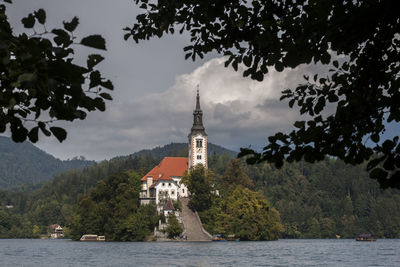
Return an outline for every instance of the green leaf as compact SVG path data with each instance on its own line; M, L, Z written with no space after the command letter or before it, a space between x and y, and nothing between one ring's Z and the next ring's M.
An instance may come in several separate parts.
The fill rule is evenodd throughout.
M53 134L58 140L59 142L63 142L66 139L67 133L63 128L57 127L50 127L50 130Z
M284 67L283 63L279 61L278 60L275 64L275 68L278 72L282 72L284 68Z
M244 56L243 59L243 63L244 63L246 67L250 67L252 62L252 57L250 56Z
M62 29L54 29L53 28L52 33L56 35L53 39L54 39L54 41L57 45L61 45L63 44L66 46L70 45L72 42L70 37L68 33Z
M295 102L295 99L291 99L289 102L289 107L292 108Z
M102 86L110 90L113 90L114 88L114 87L111 81L109 80L108 80L104 82L101 82L101 86Z
M234 58L234 56L232 55L227 59L229 60L225 61L224 66L227 67L230 65L228 64L232 64L231 63Z
M105 39L100 35L91 35L82 39L81 42L82 45L99 49L106 50L105 41Z
M45 24L46 18L46 11L45 13L44 9L40 9L36 11L35 10L34 14L40 24Z
M35 127L33 127L30 131L28 135L29 139L32 143L36 143L38 140L38 133L39 127L37 126Z
M328 101L332 103L335 102L337 102L339 100L338 96L334 93L333 92L329 94L328 97Z
M38 125L40 129L46 136L50 136L52 134L47 130L46 125L46 124L42 122L38 122Z
M16 122L17 123L11 123L10 130L11 128L12 138L15 143L16 142L24 142L26 139L28 132L28 130L19 122L20 123Z
M106 93L100 93L100 95L103 99L112 100L112 98L110 94Z
M382 145L382 152L386 154L389 154L391 150L392 150L394 146L394 142L390 140L386 140Z
M232 66L235 71L239 70L238 69L238 60L236 59L232 62Z
M378 143L380 139L380 138L379 134L375 134L371 135L371 140L376 143Z
M125 41L128 40L131 35L131 33L127 33L125 34L124 35L124 39Z
M252 71L252 69L248 69L243 72L243 77L246 77L250 75Z
M67 22L63 21L64 29L70 32L73 32L76 28L79 23L79 19L76 17L75 17L69 22Z
M105 103L103 99L98 97L94 99L94 104L97 109L101 111L105 111Z
M96 86L100 85L101 81L101 75L99 71L94 71L90 73L90 82L89 87L92 88Z
M318 114L322 111L325 106L326 102L324 97L322 95L318 100L318 101L314 108L314 112L317 114Z
M262 72L260 71L256 72L251 75L251 78L260 82L263 81L264 76Z
M33 27L35 23L35 18L33 14L29 14L29 15L21 20L21 21L23 24L25 28L33 28Z
M303 128L305 126L305 122L303 121L296 121L294 124L295 127L298 128Z
M92 54L88 56L87 62L87 66L89 70L92 70L94 66L95 66L100 63L100 62L104 60L104 57L98 54Z

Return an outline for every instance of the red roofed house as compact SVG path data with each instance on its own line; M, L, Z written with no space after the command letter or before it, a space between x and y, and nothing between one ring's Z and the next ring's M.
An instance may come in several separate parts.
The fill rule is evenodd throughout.
M207 168L207 136L202 120L202 111L200 108L200 100L199 93L197 90L196 104L196 108L193 113L194 119L190 134L188 135L189 141L188 157L165 157L160 164L156 166L141 179L141 191L140 198L141 204L147 204L153 202L158 205L163 204L164 200L171 199L176 200L180 197L188 197L188 192L187 187L180 181L185 171L198 164L202 164Z

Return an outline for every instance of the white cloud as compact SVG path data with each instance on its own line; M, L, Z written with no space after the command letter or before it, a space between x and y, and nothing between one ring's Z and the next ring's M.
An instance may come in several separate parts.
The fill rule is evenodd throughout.
M205 63L190 73L177 76L174 85L163 92L153 93L137 98L110 102L105 113L90 114L87 120L67 126L69 134L68 139L65 144L59 144L42 139L40 146L61 158L83 155L88 158L98 160L114 156L130 154L140 149L153 147L173 142L186 142L193 118L192 114L195 104L196 85L200 84L201 105L204 115L204 123L211 142L235 149L252 144L256 147L263 145L267 136L278 131L287 130L298 116L298 112L289 108L286 102L280 102L279 98L282 90L295 86L302 81L302 76L305 69L286 70L282 72L271 71L265 78L263 82L258 82L242 77L241 73L224 67L225 58L215 58Z

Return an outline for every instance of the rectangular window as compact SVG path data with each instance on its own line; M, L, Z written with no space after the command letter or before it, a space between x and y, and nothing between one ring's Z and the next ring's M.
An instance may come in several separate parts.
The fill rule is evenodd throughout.
M182 193L184 194L185 190L186 189L182 189Z
M168 186L171 187L171 183L168 183Z
M197 155L197 159L201 160L199 159L201 159L201 155Z
M202 147L202 140L200 139L196 139L196 147Z
M174 195L175 193L175 191L173 189L171 192L171 195Z

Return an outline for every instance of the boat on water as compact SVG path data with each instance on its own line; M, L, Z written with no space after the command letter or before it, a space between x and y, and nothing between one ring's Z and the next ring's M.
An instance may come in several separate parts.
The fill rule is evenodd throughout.
M374 238L372 238L374 237L370 234L360 234L359 237L356 238L356 241L368 241L372 242L377 240Z
M220 234L214 234L212 238L212 241L221 241L223 242L227 240Z
M93 242L104 242L105 240L105 236L101 236L88 234L83 235L80 239L80 241Z
M214 234L212 238L212 241L219 241L223 242L228 241L239 241L239 238L236 238L235 235L228 235L226 238L221 235L222 234Z

